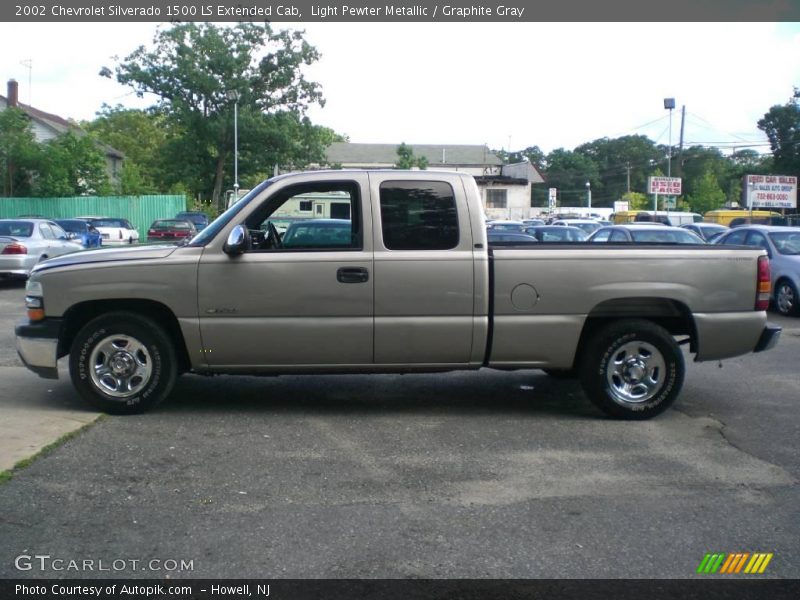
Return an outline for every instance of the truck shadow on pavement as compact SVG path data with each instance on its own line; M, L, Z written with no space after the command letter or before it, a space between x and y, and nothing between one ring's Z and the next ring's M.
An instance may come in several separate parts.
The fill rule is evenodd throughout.
M585 397L577 381L556 380L539 371L531 370L508 373L482 370L478 372L459 372L442 374L374 375L289 375L274 377L185 375L179 378L170 397L155 409L159 412L216 413L243 412L312 412L324 414L371 413L383 412L453 414L486 413L539 413L585 419L596 419L602 415Z

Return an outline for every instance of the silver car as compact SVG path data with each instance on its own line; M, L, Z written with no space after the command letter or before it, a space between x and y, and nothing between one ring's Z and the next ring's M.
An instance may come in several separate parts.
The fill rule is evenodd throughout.
M760 247L766 250L770 259L771 280L773 293L772 300L774 308L783 315L800 316L800 227L750 225L737 227L719 237L714 243L725 245L736 245Z
M18 276L27 277L34 266L41 261L53 257L77 251L82 249L81 244L72 240L66 232L54 222L43 219L0 219L0 277Z

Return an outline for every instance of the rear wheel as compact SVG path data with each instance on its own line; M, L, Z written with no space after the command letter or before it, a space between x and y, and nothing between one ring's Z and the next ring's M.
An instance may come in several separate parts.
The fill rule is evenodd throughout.
M166 398L172 389L177 376L177 362L174 346L161 326L151 319L131 312L121 311L103 315L92 320L79 331L73 342L70 355L70 374L74 385L81 395L94 407L101 411L113 414L131 414L143 412L153 407Z
M631 319L614 322L602 328L589 339L580 366L580 377L582 386L589 399L607 415L617 418L635 420L647 419L664 411L674 402L681 389L685 372L683 356L679 347L671 335L662 327L649 321Z
M775 307L780 314L788 316L795 316L800 314L800 306L798 306L798 291L791 281L782 278L776 285L774 296L774 303Z

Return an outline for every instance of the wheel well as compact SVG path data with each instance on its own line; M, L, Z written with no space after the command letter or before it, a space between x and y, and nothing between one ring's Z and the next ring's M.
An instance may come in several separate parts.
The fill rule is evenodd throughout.
M696 352L697 332L691 312L685 304L672 299L641 297L633 297L604 301L594 307L590 312L584 324L579 341L573 366L577 368L582 349L587 341L593 336L595 332L612 322L624 319L643 319L658 324L674 336L688 336L690 345L690 351Z
M165 305L155 301L140 299L113 299L82 302L68 309L63 318L63 324L58 346L58 357L68 355L75 336L82 327L91 320L105 313L116 311L127 311L145 316L153 320L163 327L171 338L176 341L176 355L178 359L179 372L184 372L190 370L191 366L185 341L177 319L173 312Z

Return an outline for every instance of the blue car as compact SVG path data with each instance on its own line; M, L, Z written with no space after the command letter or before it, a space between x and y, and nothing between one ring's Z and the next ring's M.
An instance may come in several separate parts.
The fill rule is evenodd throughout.
M101 247L102 241L102 235L96 228L86 221L78 219L61 219L55 221L74 239L80 242L84 248L97 248Z

